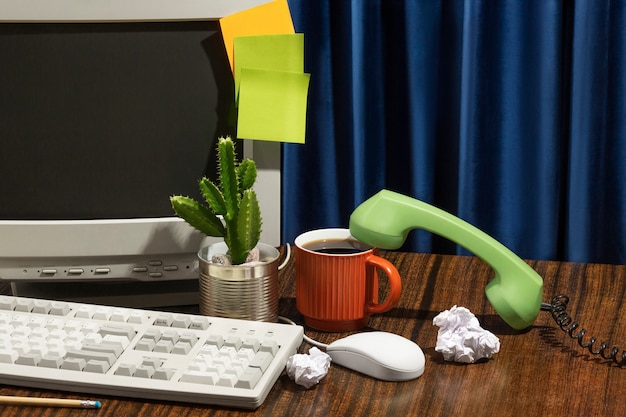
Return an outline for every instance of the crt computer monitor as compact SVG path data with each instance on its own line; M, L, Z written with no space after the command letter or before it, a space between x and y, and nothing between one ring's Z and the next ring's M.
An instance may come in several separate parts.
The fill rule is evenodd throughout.
M16 295L75 300L144 307L149 306L189 304L197 301L196 251L214 239L204 237L174 216L168 198L172 193L198 196L196 180L205 175L216 178L215 146L218 136L236 134L232 78L217 19L191 18L169 20L133 18L102 22L95 14L84 21L19 21L15 19L0 23L0 260L0 279L10 282ZM258 190L264 217L263 241L279 245L280 194L279 147L276 143L239 143L239 153L255 158L259 165Z

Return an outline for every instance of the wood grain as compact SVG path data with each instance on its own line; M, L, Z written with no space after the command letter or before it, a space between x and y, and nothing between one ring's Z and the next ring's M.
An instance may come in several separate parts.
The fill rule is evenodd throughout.
M307 390L296 385L285 375L281 376L263 405L254 412L178 403L93 396L89 399L103 401L102 410L80 410L82 416L279 416L283 415L316 416L370 415L375 416L544 416L557 415L626 416L626 369L585 351L557 327L548 313L542 312L532 327L523 331L513 331L497 315L486 299L483 289L492 276L491 268L475 257L388 252L383 255L397 266L403 280L403 290L398 306L385 314L372 317L369 328L398 333L417 342L424 351L427 363L423 377L403 383L382 382L333 365L328 375L314 388ZM598 337L626 347L626 266L582 264L530 260L530 265L544 277L544 301L559 293L568 293L571 298L568 310ZM468 365L445 362L435 350L437 328L431 324L435 314L458 304L468 308L477 315L482 325L500 337L501 351L493 359L486 362ZM295 308L294 261L290 262L280 273L280 314L302 323L302 318ZM28 416L32 415L76 416L77 410L6 406L1 409L2 416ZM2 386L0 394L43 397L82 398L86 396L53 391ZM344 335L305 330L310 337L328 343ZM300 350L305 353L311 347L304 342ZM386 288L382 279L381 292Z

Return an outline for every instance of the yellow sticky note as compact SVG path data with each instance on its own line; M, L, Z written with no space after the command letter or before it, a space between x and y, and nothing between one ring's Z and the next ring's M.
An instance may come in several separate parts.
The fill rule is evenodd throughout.
M297 34L287 34L254 36L236 37L234 40L234 69L235 91L236 97L238 97L241 68L245 67L278 71L297 72L304 72L304 35L300 33Z
M275 0L268 3L242 11L220 19L220 26L228 58L231 66L231 70L234 70L234 38L240 36L247 36L277 34L291 34L295 33L293 23L288 5L287 0Z
M244 139L253 139L301 143L305 142L307 98L310 74L294 72L276 71L248 68L241 68L241 74L237 131L237 137Z

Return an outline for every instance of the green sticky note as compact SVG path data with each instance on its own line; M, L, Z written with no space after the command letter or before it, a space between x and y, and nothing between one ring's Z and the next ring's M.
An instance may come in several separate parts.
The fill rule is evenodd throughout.
M293 72L264 70L253 68L241 68L241 75L237 132L238 138L301 143L305 142L307 98L310 74Z
M241 68L253 68L278 71L297 72L302 73L304 70L304 35L300 33L298 34L285 34L235 37L233 41L234 43L234 74L236 101L238 100L241 78Z

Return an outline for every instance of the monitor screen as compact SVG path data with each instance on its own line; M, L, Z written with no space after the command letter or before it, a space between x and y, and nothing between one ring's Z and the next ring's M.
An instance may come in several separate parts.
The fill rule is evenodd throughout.
M231 116L232 79L225 56L219 53L223 48L217 21L204 22L20 24L0 24L0 55L3 63L0 67L0 129L2 133L0 195L4 196L0 209L0 220L41 220L115 219L172 216L168 194L197 195L196 180L205 175L215 177L215 146L218 135L235 135Z
M0 23L0 251L0 279L20 284L35 282L37 291L49 292L45 285L72 282L108 283L128 280L145 283L133 288L130 305L151 283L197 280L196 254L200 247L218 239L204 237L173 215L168 196L176 193L198 197L197 180L203 176L216 179L216 144L219 136L236 136L233 96L233 80L217 20L208 21L33 23ZM270 201L270 208L280 203L280 170L275 168L281 149L274 144L243 144L239 141L237 154L255 158L259 167L258 191L262 207ZM279 213L279 208L264 214L264 241L278 245ZM62 290L63 299L72 291L77 299L88 291L85 286L71 286ZM181 286L173 283L165 291L167 300Z

